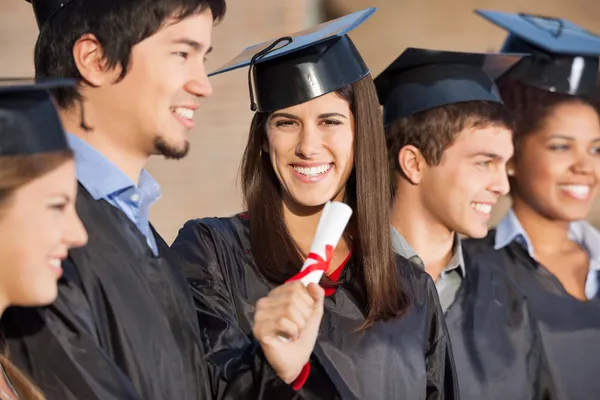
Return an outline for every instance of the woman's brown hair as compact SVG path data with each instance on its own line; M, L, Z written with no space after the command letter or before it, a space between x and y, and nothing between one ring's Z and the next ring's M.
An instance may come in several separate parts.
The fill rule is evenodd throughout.
M19 399L24 400L45 400L44 396L38 388L22 373L9 361L8 357L0 354L0 362L4 369L12 385L16 391Z
M367 302L365 322L360 329L366 328L378 320L387 320L400 316L409 305L408 297L402 288L392 250L389 211L390 182L387 161L387 153L380 108L372 76L368 76L336 92L341 97L348 102L355 119L354 166L345 188L345 201L354 211L344 236L353 251L352 276L356 278ZM281 189L267 153L262 151L266 138L266 126L270 113L256 113L252 122L248 141L242 161L242 187L249 217L252 252L257 266L265 278L274 283L281 284L298 272L306 256L292 237L284 221ZM328 285L333 283L324 277L324 283Z
M6 207L15 191L34 180L50 172L61 165L65 162L73 159L73 155L71 151L60 151L56 152L41 153L30 155L0 156L0 211Z
M73 155L71 151L61 151L59 152L42 153L33 155L3 156L0 157L0 221L3 213L7 210L11 203L14 194L19 188L48 173L61 165L65 162L73 159ZM8 355L4 351L0 356L0 363L3 367L11 383L17 392L19 399L26 400L44 400L45 398L36 386L10 362Z

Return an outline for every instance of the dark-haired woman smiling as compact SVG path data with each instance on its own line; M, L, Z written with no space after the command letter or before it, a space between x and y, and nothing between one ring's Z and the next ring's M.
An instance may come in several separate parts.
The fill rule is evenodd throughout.
M254 116L242 165L242 184L248 212L229 218L215 218L189 221L180 232L172 247L190 263L186 273L191 284L216 392L225 391L230 398L386 399L395 398L428 399L455 398L453 367L445 325L434 285L429 276L404 259L393 255L389 227L389 179L381 114L373 81L359 53L346 34L374 11L368 9L289 37L250 48L224 70L249 65L253 69L258 112ZM330 266L320 284L305 285L294 280L309 252L324 205L331 200L345 202L355 211L350 223L328 261ZM279 335L292 338L281 342Z
M61 263L69 248L83 246L87 240L86 232L76 213L74 205L77 189L73 155L67 144L63 129L47 89L60 83L42 85L27 85L0 87L0 243L0 315L10 306L32 307L48 305L56 299L58 290L57 282L62 274ZM10 362L4 348L0 360L0 400L42 400L45 396ZM33 354L32 357L43 358L44 354ZM5 334L3 325L1 335Z
M516 123L513 140L515 149L513 159L507 164L507 172L511 185L512 210L486 238L466 245L475 254L474 259L484 267L492 263L512 276L526 297L532 316L535 320L550 373L546 380L550 384L541 398L577 400L597 398L600 391L600 292L600 233L585 221L598 192L600 176L600 117L589 96L594 92L600 50L600 39L565 20L526 15L484 12L484 16L515 34L510 36L504 48L508 51L528 51L534 55L497 82L505 104L515 113ZM568 27L558 35L550 35L545 30L558 25Z

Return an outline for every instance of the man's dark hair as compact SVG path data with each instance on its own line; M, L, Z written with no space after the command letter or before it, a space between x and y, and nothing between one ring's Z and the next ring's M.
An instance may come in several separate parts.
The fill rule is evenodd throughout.
M460 133L467 128L485 128L491 126L499 126L513 130L513 122L511 113L505 106L499 103L484 101L471 101L446 105L412 115L398 120L386 127L385 131L388 150L388 159L391 171L397 171L404 175L398 163L398 154L404 146L412 145L419 149L428 165L435 166L440 164L445 150L452 145Z
M132 47L156 33L169 20L176 22L210 9L213 15L213 19L216 23L223 18L226 10L225 0L73 0L63 7L42 26L35 48L35 68L37 80L67 78L83 80L73 59L73 48L78 39L84 34L92 34L98 39L104 50L105 60L107 68L121 67L122 71L119 81L124 78L128 70ZM54 96L60 108L68 108L82 98L76 88L62 88L54 91Z

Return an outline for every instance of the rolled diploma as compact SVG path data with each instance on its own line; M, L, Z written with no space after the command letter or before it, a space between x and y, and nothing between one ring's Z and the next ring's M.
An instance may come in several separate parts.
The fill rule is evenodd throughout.
M327 267L331 260L327 260L326 248L328 244L335 249L347 225L352 214L352 209L346 204L339 202L327 202L324 208L311 246L310 253L316 254L322 259L327 261ZM305 286L311 283L319 283L322 276L327 271L315 270L300 279ZM312 258L307 257L302 267L301 272L318 261Z
M327 260L328 267L331 260L327 259L326 249L328 244L335 249L347 225L352 214L352 209L346 204L339 202L327 202L323 210L311 247L310 252L318 256L323 260ZM306 286L311 283L318 284L323 274L327 270L313 270L299 280ZM307 257L301 269L300 273L310 266L318 262L317 260ZM279 339L284 342L289 342L290 339L278 334Z

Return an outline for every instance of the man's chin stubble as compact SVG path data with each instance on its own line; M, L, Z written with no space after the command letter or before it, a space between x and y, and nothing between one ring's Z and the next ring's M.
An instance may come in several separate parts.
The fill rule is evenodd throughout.
M178 160L184 158L188 153L190 148L190 144L187 140L184 145L178 147L168 144L165 140L161 138L156 138L154 144L157 154L161 155L168 159Z

